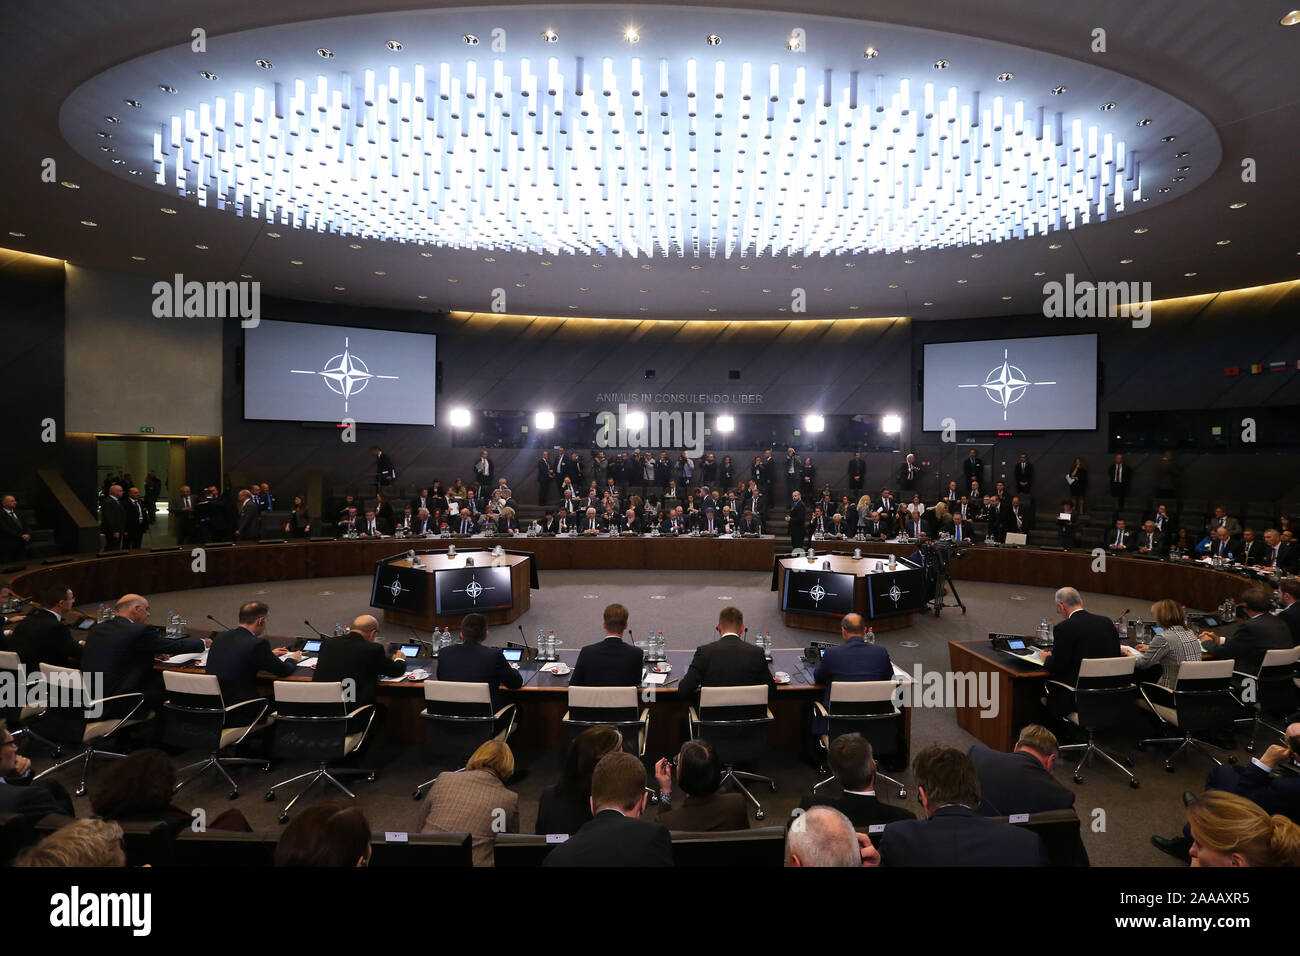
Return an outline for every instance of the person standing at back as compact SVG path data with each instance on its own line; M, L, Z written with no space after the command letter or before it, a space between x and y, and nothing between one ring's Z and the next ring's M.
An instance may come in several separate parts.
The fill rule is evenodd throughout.
M623 641L623 634L628 630L628 610L622 604L611 604L605 608L603 616L604 639L583 648L580 652L569 685L588 686L611 686L615 687L640 686L643 666L642 650Z
M720 639L698 647L690 665L679 686L679 692L684 695L692 694L702 686L748 686L766 684L770 689L776 686L762 649L744 642L742 635L744 630L743 615L739 608L728 606L721 610L716 628Z

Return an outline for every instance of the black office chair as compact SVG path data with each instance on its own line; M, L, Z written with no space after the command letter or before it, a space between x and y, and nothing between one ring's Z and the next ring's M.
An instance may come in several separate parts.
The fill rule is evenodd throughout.
M677 831L672 833L672 853L675 866L714 867L780 867L784 865L785 829L782 825L734 831L691 832Z
M1300 657L1300 646L1289 649L1272 649L1266 651L1257 674L1249 674L1238 671L1235 675L1242 679L1242 701L1252 706L1253 714L1245 719L1251 723L1251 737L1246 749L1250 754L1255 752L1257 737L1261 724L1279 736L1285 735L1283 728L1268 722L1268 718L1282 723L1300 708L1300 693L1296 682Z
M1179 732L1180 736L1142 739L1138 744L1140 750L1151 744L1177 743L1178 747L1165 761L1165 770L1174 772L1174 758L1188 748L1207 754L1217 766L1223 763L1214 752L1220 749L1195 735L1212 732L1230 733L1240 705L1232 693L1233 660L1216 661L1181 661L1173 690L1151 684L1143 685L1140 689L1145 706L1167 727ZM1235 762L1235 757L1229 755L1228 762Z
M323 682L275 681L274 686L276 709L276 730L273 753L278 757L305 758L318 761L315 769L272 785L265 795L267 801L273 801L277 789L305 778L311 778L282 810L278 822L287 823L292 806L319 781L324 779L351 799L356 795L338 780L337 776L363 776L372 782L377 774L371 769L331 767L329 763L354 753L365 740L374 719L374 706L367 704L349 710L341 682Z
M761 684L750 686L718 687L701 687L699 707L691 707L687 713L691 740L704 738L713 746L723 764L721 785L732 784L755 806L755 819L762 820L765 815L763 807L744 784L744 780L767 783L774 793L778 788L773 778L735 769L737 765L752 762L767 750L768 729L774 718L768 705L768 686Z
M873 754L878 760L898 754L905 724L903 712L894 699L898 686L895 680L865 682L835 681L831 683L829 707L818 701L813 703L814 716L827 721L827 732L820 735L819 742L823 753L829 753L830 742L842 734L858 732L870 742ZM898 780L880 771L877 765L876 778L896 787L900 798L907 797L906 787ZM836 778L832 775L814 785L814 792L833 782ZM830 772L824 764L821 771Z
M270 707L270 701L260 697L227 706L224 702L217 677L166 670L163 674L167 697L164 703L164 742L170 746L186 749L205 749L210 754L206 759L190 764L177 771L178 778L194 768L199 768L193 775L180 780L174 787L176 793L209 769L216 769L230 786L229 797L234 800L239 794L239 789L226 768L232 766L257 766L264 771L270 771L270 760L221 756L221 752L238 745L262 723Z
M95 758L124 759L126 754L101 749L99 745L119 731L141 723L145 717L143 693L135 692L93 699L93 688L85 688L81 671L42 663L41 674L46 686L47 709L43 719L43 728L55 739L81 748L79 754L59 761L35 777L39 779L78 762L82 764L81 780L75 792L77 796L84 796L91 763Z
M449 757L461 769L480 745L491 739L507 741L515 729L516 705L508 704L494 711L490 686L486 683L479 683L426 680L424 684L426 707L423 715L429 722L426 726L426 753L430 760L437 762L440 758ZM413 799L419 800L435 778L422 783L414 789Z
M569 685L568 690L568 708L561 721L570 728L573 736L592 726L611 726L616 728L622 737L624 751L644 757L650 719L650 709L640 707L638 687L594 687Z
M1047 680L1048 697L1062 697L1053 711L1065 713L1065 720L1087 732L1087 742L1059 746L1060 753L1082 749L1082 754L1073 772L1075 783L1083 783L1082 770L1094 756L1099 756L1126 775L1132 788L1137 788L1141 785L1130 769L1131 761L1127 758L1106 752L1095 743L1095 732L1124 724L1132 713L1137 699L1138 687L1134 680L1136 658L1127 656L1086 659L1081 661L1078 677L1074 686L1055 680Z
M46 713L45 704L25 702L33 698L24 693L15 707L0 707L0 718L5 720L12 736L23 744L30 740L40 743L50 748L55 758L61 756L62 748L34 731L31 726ZM0 651L0 681L7 681L12 688L32 688L42 681L40 673L30 674L22 665L19 655L12 651Z

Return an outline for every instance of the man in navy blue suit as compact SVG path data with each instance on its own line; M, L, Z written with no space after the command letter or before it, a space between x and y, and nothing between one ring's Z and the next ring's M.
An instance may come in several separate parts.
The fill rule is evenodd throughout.
M929 746L916 755L914 766L919 798L927 816L926 820L904 820L888 824L883 832L880 847L881 866L1049 866L1049 860L1041 839L1035 833L979 815L976 809L981 800L978 774L970 758L955 748Z
M605 638L599 642L584 647L580 652L570 680L570 685L587 686L640 686L643 666L643 655L640 649L623 641L623 635L628 626L628 610L620 604L611 604L604 609L603 620Z
M1300 722L1294 722L1286 727L1286 744L1271 744L1262 755L1251 760L1250 764L1240 768L1225 764L1214 768L1207 777L1206 788L1226 791L1250 799L1271 814L1282 814L1300 824L1300 778L1289 774L1273 777L1274 772L1285 763L1295 760L1300 752Z
M882 647L865 641L866 624L861 614L851 613L843 617L841 623L842 645L828 648L814 670L814 681L827 687L825 702L829 703L829 685L835 681L878 681L892 679L893 669L888 652Z
M506 660L501 648L484 646L488 633L486 620L482 614L470 613L463 618L460 628L462 643L444 648L439 655L436 676L438 680L489 684L494 711L501 709L500 688L519 689L523 683L522 677Z

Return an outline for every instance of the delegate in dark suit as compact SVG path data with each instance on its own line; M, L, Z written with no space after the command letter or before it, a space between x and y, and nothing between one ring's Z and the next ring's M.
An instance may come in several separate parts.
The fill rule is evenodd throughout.
M570 685L589 686L640 686L643 666L643 655L640 649L623 641L621 637L610 635L603 640L584 647L579 655L570 680Z
M1284 609L1277 617L1285 623L1286 623L1291 632L1293 645L1300 645L1300 601L1296 601Z
M749 686L765 684L770 688L777 686L760 647L746 643L736 634L726 634L718 640L698 647L690 665L679 686L679 693L683 695L693 694L700 686Z
M111 496L105 496L101 502L101 531L105 539L105 549L110 550L117 550L125 547L125 514L119 501Z
M1053 651L1043 664L1053 679L1073 686L1077 681L1080 664L1083 659L1102 658L1111 658L1120 656L1118 632L1109 618L1080 609L1076 610L1065 620L1055 625Z
M141 548L142 538L152 520L152 514L146 506L146 502L141 498L128 497L122 499L120 503L124 513L124 536L128 548Z
M893 668L888 651L879 645L866 643L861 636L853 636L840 644L827 649L814 670L814 683L826 685L825 703L829 704L830 685L836 681L883 681L893 679Z
M1284 815L1300 824L1300 777L1285 773L1279 776L1274 776L1253 761L1242 768L1225 764L1215 767L1207 777L1206 788L1226 791L1249 799L1271 814L1276 813Z
M1231 659L1235 661L1234 670L1251 675L1258 673L1266 651L1272 649L1289 649L1294 646L1291 631L1286 622L1268 613L1262 613L1244 622L1222 645L1215 646L1211 651L1211 658L1217 660Z
M800 809L807 810L814 806L831 806L847 816L857 830L866 830L870 827L887 824L902 820L915 820L914 814L909 810L882 802L874 795L862 793L843 792L839 796L827 797L814 792L803 796L799 805Z
M154 655L162 653L175 654L202 652L207 644L200 637L169 639L162 630L119 616L97 624L87 632L81 663L83 673L103 675L103 696L134 692L144 692L146 705L151 709L161 703L164 694L161 675L154 670Z
M250 497L241 504L238 517L237 532L240 541L254 541L258 539L260 524L259 517L260 513L255 500Z
M29 534L29 530L16 510L12 512L0 509L0 560L7 561L14 561L22 559L26 555L28 543L24 540L23 535Z
M800 499L792 504L789 511L788 532L791 538L793 548L798 549L803 547L805 533L806 507Z
M71 797L58 781L33 780L30 773L26 777L15 779L0 779L0 814L20 814L35 820L53 814L65 816L76 816Z
M1033 832L982 817L967 807L954 804L942 807L928 820L905 820L888 824L883 833L880 850L882 866L1006 866L1029 867L1049 866L1049 860L1041 839Z
M258 696L256 678L259 673L267 672L279 677L289 676L297 667L297 661L289 657L280 658L273 654L269 642L242 627L237 627L215 636L209 652L205 673L218 677L223 698L227 705L252 699Z
M522 686L523 680L519 672L510 667L501 648L470 641L454 644L440 651L435 678L441 681L450 681L489 684L494 709L498 709L504 704L500 699L500 689L502 685L511 689L517 689Z
M387 654L383 645L366 639L360 632L350 631L347 635L332 637L324 641L318 656L318 662L312 678L314 682L341 682L349 679L354 682L355 692L350 702L358 705L375 703L379 677L395 677L405 672L405 661L394 660Z
M566 842L558 846L546 856L542 866L617 867L673 866L671 839L668 828L657 822L626 817L616 809L604 809L584 825Z
M65 667L79 667L82 656L82 647L66 625L52 611L37 607L15 626L10 646L18 655L30 674L39 673L39 664L44 663Z
M1052 776L1033 754L1022 750L1010 753L996 751L982 744L974 744L968 752L979 776L981 801L978 811L985 816L1007 816L1018 813L1034 813L1073 808L1076 795Z

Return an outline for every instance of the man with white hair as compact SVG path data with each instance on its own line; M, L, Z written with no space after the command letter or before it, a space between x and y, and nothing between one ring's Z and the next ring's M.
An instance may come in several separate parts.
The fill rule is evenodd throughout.
M864 856L860 848L858 836L850 820L842 812L827 806L816 806L794 818L787 833L784 864L788 867L858 867L864 865Z
M201 652L213 642L207 638L193 637L170 639L159 629L149 627L150 608L149 599L138 594L126 594L115 603L115 617L93 626L86 634L81 666L83 673L102 676L103 686L94 688L105 696L137 692L144 692L146 709L153 710L161 704L164 694L162 677L154 668L154 655L162 653L172 655Z
M1117 657L1121 655L1117 630L1109 618L1084 610L1081 596L1074 587L1063 587L1055 593L1055 603L1063 618L1054 626L1053 650L1043 652L1045 667L1053 679L1072 686L1076 683L1081 662L1085 659Z

